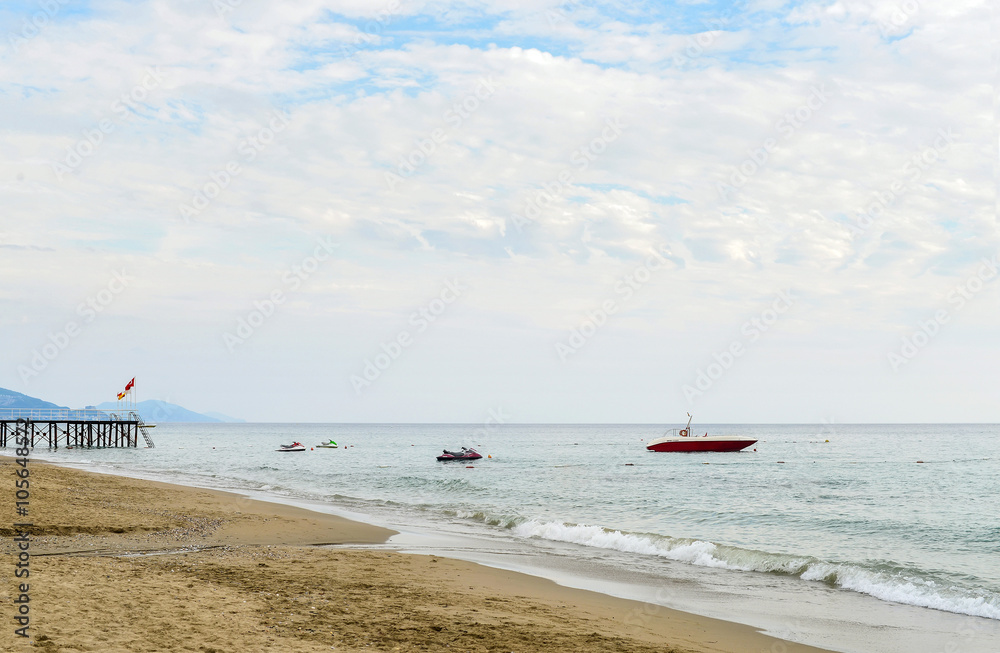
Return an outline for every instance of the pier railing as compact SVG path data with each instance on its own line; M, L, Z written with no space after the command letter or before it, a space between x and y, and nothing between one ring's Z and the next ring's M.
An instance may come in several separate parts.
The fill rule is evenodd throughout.
M38 421L107 421L111 420L128 421L136 421L130 414L133 411L127 410L76 409L58 408L45 408L37 409L19 408L15 409L5 408L0 408L0 419L7 420L28 419Z
M147 425L135 410L116 410L49 408L40 409L10 408L0 408L0 449L13 444L11 436L28 441L26 446L46 445L55 449L61 445L68 447L137 447L140 434L150 449L154 446L147 430L151 425Z

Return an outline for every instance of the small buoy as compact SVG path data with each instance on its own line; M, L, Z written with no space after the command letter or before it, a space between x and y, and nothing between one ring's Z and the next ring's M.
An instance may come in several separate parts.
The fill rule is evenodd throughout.
M755 452L758 450L755 448L752 450Z
M924 461L922 460L919 460L915 462L919 463L924 463Z
M475 467L473 466L469 465L471 466L467 466L465 467L471 469Z
M213 450L217 448L216 447L212 447Z
M490 458L491 460L492 457L490 453L488 456L488 458Z
M310 447L310 451L312 451L315 449L312 447Z

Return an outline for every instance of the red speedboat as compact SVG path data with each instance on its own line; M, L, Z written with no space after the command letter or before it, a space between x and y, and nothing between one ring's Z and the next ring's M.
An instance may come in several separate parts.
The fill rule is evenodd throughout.
M662 452L715 452L738 451L748 447L757 442L757 440L749 437L730 435L710 435L706 433L700 436L691 434L691 416L688 412L689 419L687 425L684 429L672 429L659 438L649 442L646 448L651 451Z
M444 450L442 455L437 456L437 461L443 461L458 460L463 461L476 460L482 458L482 456L475 449L463 447L461 451L455 452Z

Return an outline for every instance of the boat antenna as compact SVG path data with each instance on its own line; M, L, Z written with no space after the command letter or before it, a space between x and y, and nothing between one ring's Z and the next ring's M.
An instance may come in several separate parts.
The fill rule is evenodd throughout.
M691 433L690 428L690 424L692 419L692 415L688 412L687 414L689 418L686 428L688 435L692 434Z

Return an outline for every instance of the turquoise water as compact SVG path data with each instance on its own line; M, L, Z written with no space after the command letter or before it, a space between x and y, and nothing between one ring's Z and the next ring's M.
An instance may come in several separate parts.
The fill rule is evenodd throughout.
M561 552L582 556L615 551L614 561L631 569L655 570L659 564L728 570L735 586L745 574L766 574L887 602L1000 621L1000 425L694 425L693 430L753 436L760 442L742 453L647 453L643 443L662 434L663 427L636 425L506 425L489 429L466 425L164 424L152 431L157 449L37 452L39 456L180 482L256 491L321 502L386 520L503 538L529 545L562 542ZM472 465L435 462L437 452L462 446L476 446L486 458ZM273 451L276 446L296 439L310 447L329 437L349 447L286 454Z

